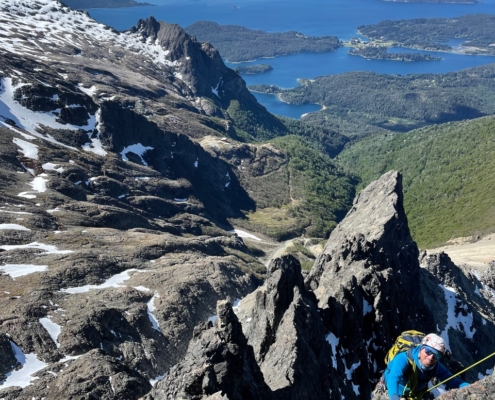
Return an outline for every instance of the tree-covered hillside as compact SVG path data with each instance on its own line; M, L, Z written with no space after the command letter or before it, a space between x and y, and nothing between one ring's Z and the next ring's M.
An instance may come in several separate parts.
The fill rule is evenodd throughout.
M358 31L367 38L393 41L402 46L424 49L445 50L453 50L446 42L451 38L464 39L463 51L476 54L495 54L495 49L492 45L495 41L495 16L487 14L470 14L454 18L425 18L406 20L388 20L372 25L359 26Z
M324 110L309 114L303 121L330 128L351 137L362 137L371 133L383 131L405 132L427 125L474 118L495 114L495 64L488 65L445 74L413 74L404 76L396 75L377 74L372 72L354 72L317 78L313 80L301 80L301 86L280 92L281 98L285 101L295 104L315 103L325 106Z
M454 237L460 237L491 232L495 224L495 208L493 198L495 191L495 179L493 173L495 166L495 117L486 117L475 120L449 123L425 128L404 134L388 134L375 136L353 144L339 155L338 160L342 165L351 169L362 178L361 188L391 169L399 170L403 175L405 206L412 235L420 247L429 248L439 245Z
M232 221L235 225L266 234L280 240L291 238L301 235L312 237L326 237L343 218L351 206L359 179L354 175L347 172L326 155L321 152L310 142L298 136L291 135L270 140L271 145L287 154L288 164L284 184L279 178L260 184L250 190L263 193L266 198L276 198L275 191L280 191L280 184L287 188L287 201L283 204L275 204L271 207L259 208L254 212L248 214L246 219Z
M231 62L236 62L247 61L265 57L272 57L287 54L294 54L302 52L323 52L336 50L341 44L337 37L333 36L317 37L310 37L295 31L291 31L280 33L271 33L259 30L254 30L235 25L220 25L214 22L204 21L199 21L185 28L185 31L189 34L196 37L200 42L209 42L219 51L223 58Z

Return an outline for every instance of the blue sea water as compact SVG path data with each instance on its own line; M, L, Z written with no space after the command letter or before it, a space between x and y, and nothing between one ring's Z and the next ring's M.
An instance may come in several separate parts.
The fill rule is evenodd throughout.
M357 36L356 32L357 26L376 23L388 19L402 19L444 17L453 17L469 14L480 13L495 14L495 0L487 0L479 4L433 4L368 0L203 0L146 0L156 6L109 9L92 9L88 12L95 19L119 30L126 30L135 25L139 19L144 19L153 16L157 19L185 27L197 21L204 20L213 21L223 25L230 24L273 32L295 30L310 36L333 35L344 41ZM274 70L263 74L243 76L248 85L259 83L272 84L285 88L296 87L298 78L312 78L351 71L368 71L391 74L430 73L444 73L495 62L495 56L471 56L440 52L421 52L443 58L441 61L428 61L406 62L383 60L369 60L356 56L349 56L347 48L341 48L334 52L322 53L306 53L290 55L238 64L226 64L231 67L267 63L273 66ZM259 101L273 113L298 118L306 112L318 110L320 106L314 105L295 106L280 102L276 96L255 94ZM417 51L415 50L397 48L390 50L396 52ZM453 40L447 44L459 45L459 40Z

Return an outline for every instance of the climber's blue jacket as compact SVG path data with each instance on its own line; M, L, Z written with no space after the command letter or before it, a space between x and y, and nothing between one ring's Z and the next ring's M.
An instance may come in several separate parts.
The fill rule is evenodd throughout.
M397 400L401 397L408 397L410 388L406 386L408 382L410 374L413 374L413 368L408 359L408 352L401 352L396 355L389 363L385 371L384 376L386 385L390 399ZM452 376L448 369L438 361L433 368L429 370L425 370L419 360L419 352L423 346L417 346L410 351L412 360L415 362L418 375L418 386L415 392L416 394L426 390L428 386L428 382L435 377L441 382ZM445 385L449 389L468 386L469 384L456 377L449 380Z

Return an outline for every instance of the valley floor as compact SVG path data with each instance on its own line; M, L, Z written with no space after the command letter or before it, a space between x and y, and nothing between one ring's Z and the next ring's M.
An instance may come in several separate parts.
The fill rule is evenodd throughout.
M457 265L465 264L469 266L477 269L481 272L488 268L490 262L495 260L495 233L484 237L477 241L473 242L471 237L452 239L448 245L439 248L426 250L430 253L438 252L442 251L449 255L453 262Z

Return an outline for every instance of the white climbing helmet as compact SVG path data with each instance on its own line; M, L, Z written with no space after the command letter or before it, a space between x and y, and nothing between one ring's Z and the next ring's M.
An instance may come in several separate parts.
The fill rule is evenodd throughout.
M423 339L421 343L424 345L428 346L444 355L446 351L446 345L444 339L436 334L431 333L426 335Z

